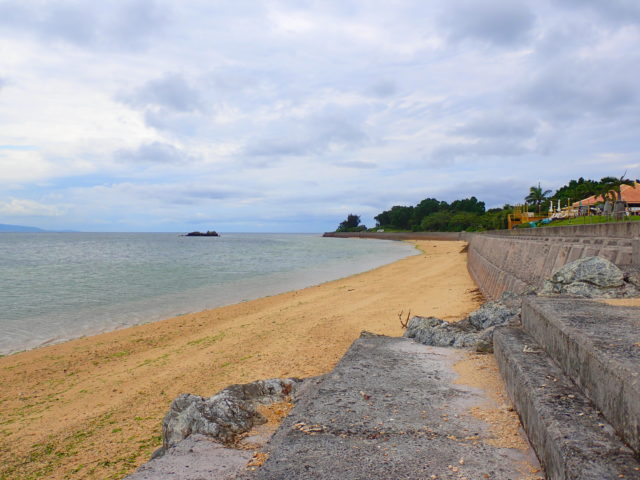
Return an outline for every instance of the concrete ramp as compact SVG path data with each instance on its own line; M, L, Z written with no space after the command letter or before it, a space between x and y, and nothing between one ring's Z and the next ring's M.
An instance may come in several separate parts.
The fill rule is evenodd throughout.
M539 477L531 474L532 452L492 446L487 442L491 435L487 424L469 414L469 407L489 402L481 390L455 384L454 362L464 358L465 353L459 350L430 347L415 343L408 339L365 335L354 343L333 372L319 380L285 420L267 447L269 457L265 464L240 477L246 479L388 479L534 479Z

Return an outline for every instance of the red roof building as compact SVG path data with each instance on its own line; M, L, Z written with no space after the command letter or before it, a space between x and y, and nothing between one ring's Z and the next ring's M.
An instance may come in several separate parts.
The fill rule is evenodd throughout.
M622 200L626 202L630 206L640 206L640 183L635 182L633 186L629 185L621 185L620 189L621 191ZM572 204L575 208L580 205L585 206L590 206L599 203L603 203L605 199L600 195L594 195Z

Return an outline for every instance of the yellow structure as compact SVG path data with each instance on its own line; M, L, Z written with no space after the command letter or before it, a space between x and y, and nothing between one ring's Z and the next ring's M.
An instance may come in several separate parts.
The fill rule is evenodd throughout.
M528 212L528 205L515 205L514 208L514 213L508 215L508 229L512 229L517 225L532 222L538 221L548 217L548 215L532 212Z

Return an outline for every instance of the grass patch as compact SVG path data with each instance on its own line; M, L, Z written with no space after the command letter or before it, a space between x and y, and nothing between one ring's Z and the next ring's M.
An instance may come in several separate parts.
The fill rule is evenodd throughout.
M634 221L640 221L640 216L634 216L626 217L622 220L617 220L613 219L609 216L587 216L583 217L577 217L568 219L560 220L556 220L546 225L539 225L539 227L562 226L579 225L588 224L611 223L616 223Z
M109 356L108 358L121 358L127 356L131 354L131 351L127 350L123 350L115 353Z
M24 365L22 362L20 362L14 365L4 367L5 370L11 370L15 369Z
M166 363L167 359L168 361L169 354L167 353L152 359L148 359L136 366L139 367L146 366L150 365Z
M221 340L225 335L224 331L218 335L212 336L208 336L204 337L191 341L187 342L187 346L192 346L199 345L204 347L209 346Z

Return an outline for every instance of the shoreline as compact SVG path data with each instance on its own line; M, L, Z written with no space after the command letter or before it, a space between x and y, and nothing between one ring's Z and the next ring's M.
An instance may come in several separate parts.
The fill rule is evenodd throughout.
M47 319L34 317L22 320L35 327L36 337L28 339L17 337L13 345L8 345L0 339L0 358L6 356L62 343L76 339L98 335L134 326L147 324L186 314L191 314L297 290L344 278L371 270L419 253L416 248L411 248L407 241L403 246L384 253L381 258L371 254L346 259L346 263L335 259L319 265L313 265L310 270L298 269L268 273L200 286L181 291L160 293L152 297L129 300L124 303L112 303L95 307L82 307L66 313L72 321L61 322L59 313ZM96 323L81 323L74 327L80 318L93 316L101 319ZM44 324L54 325L53 331L47 336L40 333ZM10 322L7 333L11 333Z
M161 421L171 401L182 392L209 396L230 384L250 382L256 379L291 376L308 377L329 372L362 330L393 336L402 335L398 314L434 315L449 320L460 319L478 306L477 290L466 269L466 253L461 252L465 242L425 242L414 242L423 252L365 272L294 291L73 340L0 358L0 381L7 386L0 394L0 474L13 479L32 478L120 479L149 458L160 442Z

